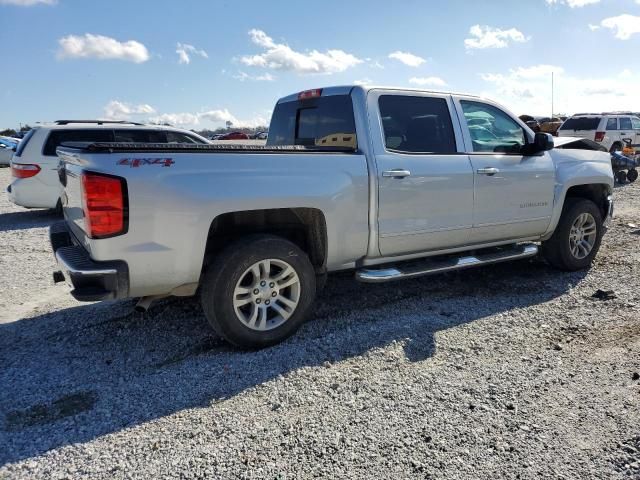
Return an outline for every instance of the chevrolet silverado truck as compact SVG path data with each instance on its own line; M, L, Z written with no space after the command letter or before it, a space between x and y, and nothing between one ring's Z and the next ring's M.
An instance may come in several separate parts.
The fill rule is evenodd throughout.
M144 310L155 298L199 295L206 318L217 333L232 344L245 348L258 348L277 343L293 334L309 315L315 297L330 272L353 270L358 281L377 283L541 255L553 266L569 272L590 267L613 211L612 188L614 183L609 154L598 151L553 149L553 137L543 133L534 134L521 120L498 104L476 96L393 88L341 86L306 91L281 98L275 107L265 147L118 143L65 144L57 149L65 221L51 226L50 239L60 270L54 273L54 281L68 281L75 299L86 301L140 297L137 308Z

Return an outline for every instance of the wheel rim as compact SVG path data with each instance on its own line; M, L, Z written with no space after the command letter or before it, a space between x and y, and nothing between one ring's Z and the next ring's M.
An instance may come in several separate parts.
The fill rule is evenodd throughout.
M242 274L234 289L233 298L234 311L238 319L248 328L258 331L265 331L274 329L285 323L294 313L299 303L301 287L298 274L290 264L280 259L266 259L255 263Z
M569 241L571 254L577 259L585 259L591 252L595 244L597 235L597 225L594 217L589 213L582 213L575 220L570 230Z

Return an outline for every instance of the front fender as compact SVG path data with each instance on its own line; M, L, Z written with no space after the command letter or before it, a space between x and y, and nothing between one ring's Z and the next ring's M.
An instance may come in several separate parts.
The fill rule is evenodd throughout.
M556 182L554 196L554 209L549 226L542 239L546 240L553 234L559 222L567 193L571 188L579 186L599 185L603 186L605 198L613 192L614 178L611 165L610 154L598 151L562 149L554 149L550 153L554 161L556 169Z

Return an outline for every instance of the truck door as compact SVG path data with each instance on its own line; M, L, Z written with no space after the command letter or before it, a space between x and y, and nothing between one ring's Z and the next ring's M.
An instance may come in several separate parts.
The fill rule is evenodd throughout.
M454 101L460 118L466 147L473 167L475 191L472 243L480 243L533 237L544 233L552 216L555 185L555 167L549 151L533 155L522 155L522 146L533 141L533 134L513 117L499 107L474 98L460 98L456 97Z
M371 133L377 169L378 193L378 235L379 249L383 256L400 255L454 247L464 245L468 242L472 222L473 200L473 173L469 158L462 149L462 140L459 123L452 120L453 105L450 95L417 92L411 93L389 90L370 90L368 97L368 106Z

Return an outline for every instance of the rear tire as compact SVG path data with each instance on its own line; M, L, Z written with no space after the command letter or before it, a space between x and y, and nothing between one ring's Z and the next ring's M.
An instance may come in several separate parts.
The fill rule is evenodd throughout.
M551 238L542 243L541 251L546 261L556 268L566 271L575 271L589 268L599 249L604 231L601 212L595 203L589 200L581 198L567 198L565 202L560 220Z
M627 179L627 173L624 171L619 171L615 173L616 182L620 184L625 184Z
M314 269L308 257L298 246L283 238L271 235L255 235L234 243L220 253L206 269L201 287L201 302L206 317L213 329L228 342L241 348L254 349L266 347L280 342L294 334L307 318L316 295L316 277Z

